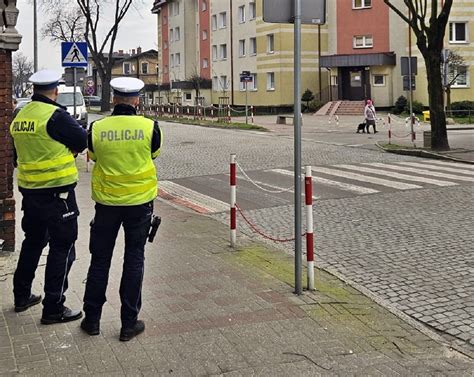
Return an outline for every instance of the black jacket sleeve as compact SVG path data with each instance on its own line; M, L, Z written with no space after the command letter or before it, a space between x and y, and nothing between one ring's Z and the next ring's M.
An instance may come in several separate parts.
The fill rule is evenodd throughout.
M57 109L52 116L46 125L46 129L50 137L64 145L74 152L82 152L87 146L87 132L81 126L66 110L61 109Z
M161 148L162 142L162 135L161 130L157 121L154 122L154 127L152 139L152 146L151 151L152 149L152 154L154 154Z

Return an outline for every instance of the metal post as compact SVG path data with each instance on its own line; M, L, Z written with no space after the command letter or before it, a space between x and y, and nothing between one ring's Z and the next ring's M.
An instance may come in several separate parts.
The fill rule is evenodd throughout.
M301 217L302 213L301 204L301 148L301 83L301 0L295 0L294 35L294 184L295 188L294 192L295 206L294 211L295 217L294 221L295 229L295 293L300 296L302 292L302 260Z
M248 84L246 80L245 83L245 110L246 120L246 124L248 124Z
M76 92L77 74L77 69L75 66L73 69L73 82L74 80L73 89L73 97L74 115L74 119L77 119L76 97Z
M408 61L409 85L409 102L410 120L411 140L414 145L414 138L413 117L413 99L412 78L412 65L411 67L412 59L412 45L411 30L410 26L408 30L409 32L409 57ZM409 17L411 21L412 16L411 11L409 11Z
M38 33L37 29L38 25L37 20L37 0L33 0L33 13L34 13L33 17L34 41L34 72L38 72Z
M230 158L230 185L231 189L230 204L230 239L231 247L235 248L236 244L236 155L231 153Z

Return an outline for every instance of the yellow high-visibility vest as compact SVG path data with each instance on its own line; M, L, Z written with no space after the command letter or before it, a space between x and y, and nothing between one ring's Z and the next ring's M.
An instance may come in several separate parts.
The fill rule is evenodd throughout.
M115 206L127 206L143 204L154 200L157 195L157 178L156 169L152 159L151 147L154 125L153 121L140 116L111 116L95 122L92 129L93 158L95 162L92 174L92 199L100 204Z
M18 186L27 189L32 189L51 188L65 186L77 182L78 178L78 174L73 153L63 144L51 138L47 133L46 126L49 120L58 107L53 105L37 101L33 101L25 106L17 115L10 126L10 132L13 138L15 147L17 153L18 175L17 173Z

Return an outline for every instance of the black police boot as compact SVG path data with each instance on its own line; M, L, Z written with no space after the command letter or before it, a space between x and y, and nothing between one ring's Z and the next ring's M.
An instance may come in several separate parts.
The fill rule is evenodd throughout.
M129 328L122 328L120 332L120 341L128 341L144 331L145 329L145 325L143 321L138 319L136 323L133 327Z
M58 314L48 315L43 315L41 319L41 324L47 325L52 324L68 322L76 320L81 318L83 313L79 310L75 310L64 307L63 312Z
M88 321L85 317L81 322L80 326L83 331L92 336L99 335L100 333L100 322L96 322Z
M29 298L25 300L21 300L15 303L15 306L14 311L17 312L22 312L26 310L30 307L40 303L42 298L41 295L37 295L31 294Z

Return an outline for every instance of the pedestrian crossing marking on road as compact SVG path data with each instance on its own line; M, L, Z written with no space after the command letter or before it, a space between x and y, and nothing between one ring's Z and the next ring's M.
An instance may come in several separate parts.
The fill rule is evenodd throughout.
M443 181L425 177L402 174L390 171L365 167L361 166L351 165L336 165L339 167L351 170L374 174L387 176L399 179L410 181L426 183L434 185L443 187L450 186L455 186L459 184L447 181Z
M380 178L373 177L330 168L318 167L311 167L314 172L326 174L348 179L380 185L393 188L402 190L417 189L422 188L422 186L400 182L396 182Z
M438 170L457 173L461 174L470 175L474 175L474 171L466 170L461 167L457 168L445 166L441 166L437 165L434 166L428 163L406 162L400 162L396 164L403 165L405 165L415 167L423 168L433 170Z
M450 162L444 161L439 161L433 160L429 162L431 163L430 164L440 165L443 166L460 167L464 169L473 170L474 170L474 165L472 165L461 163Z
M331 186L346 191L350 191L355 193L364 195L367 194L372 194L380 192L380 191L373 189L341 182L335 181L320 177L313 177L313 181L317 184L321 184ZM290 171L282 169L273 169L267 171L290 176L294 177L294 173Z
M231 205L206 195L170 181L160 181L160 190L165 193L160 195L166 199L175 199L177 203L193 209L202 213L214 213L228 211ZM166 197L167 193L170 197Z
M469 182L474 182L474 178L463 176L459 176L451 174L437 172L423 169L413 168L397 165L386 164L378 163L365 163L365 165L380 167L384 167L390 169L407 172L412 172L414 173L432 176L454 180Z

